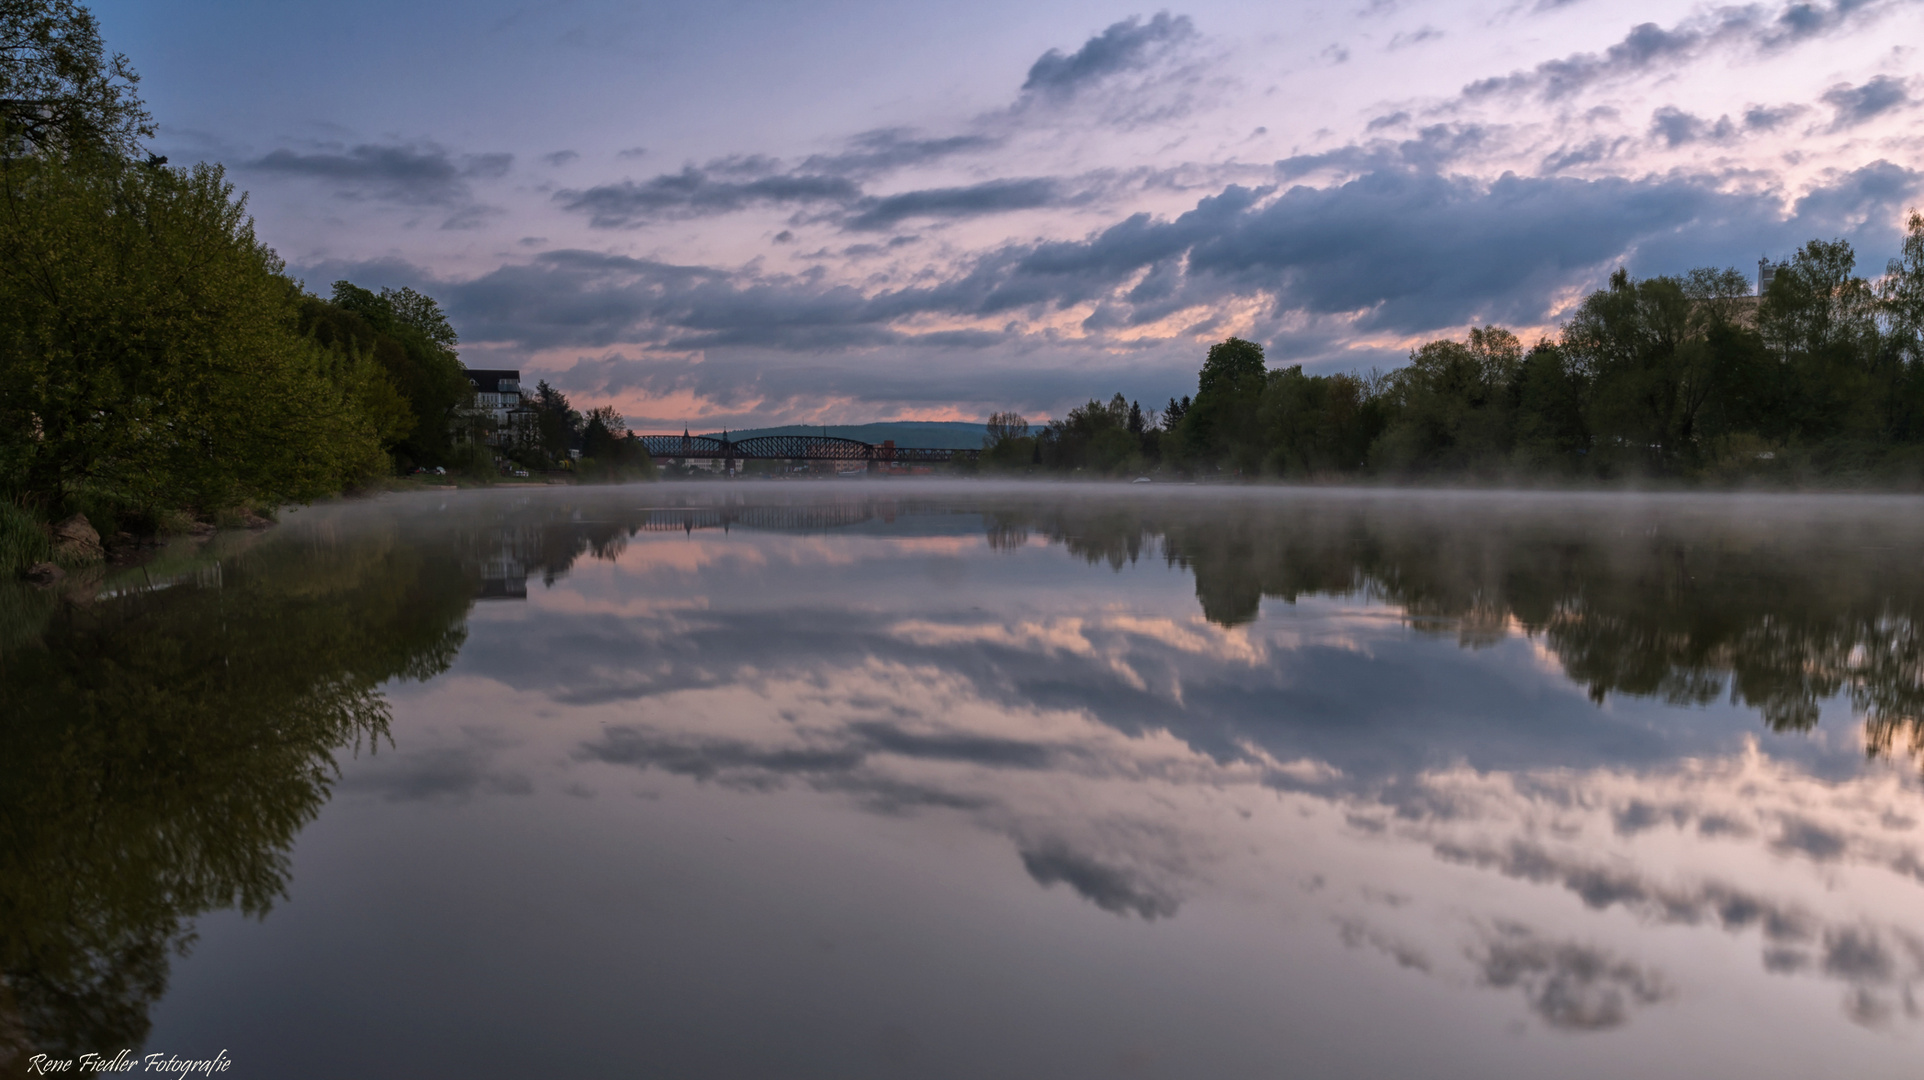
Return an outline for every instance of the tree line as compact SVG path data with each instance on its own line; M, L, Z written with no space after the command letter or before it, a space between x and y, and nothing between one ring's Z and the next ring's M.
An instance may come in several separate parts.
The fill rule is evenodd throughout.
M156 128L137 92L139 77L124 55L107 53L92 13L70 0L8 0L0 5L0 289L0 576L55 553L44 523L83 513L102 534L155 532L333 494L398 471L445 469L491 475L496 462L451 325L432 298L406 288L375 292L341 280L326 298L309 294L255 233L245 202L217 164L176 167L142 149ZM570 429L574 441L616 436L613 412ZM636 469L616 445L603 458Z
M1172 399L1160 414L1116 395L1107 402L1093 400L1036 430L1013 412L992 416L983 460L990 468L1111 474L1153 471L1293 478L1537 478L1584 482L1666 478L1704 482L1851 480L1914 482L1924 475L1924 215L1911 213L1901 253L1875 281L1859 276L1849 242L1813 240L1776 267L1760 296L1737 270L1706 268L1636 280L1620 269L1581 302L1557 334L1528 346L1502 326L1475 328L1462 340L1433 340L1411 351L1407 365L1389 373L1308 375L1300 365L1270 368L1260 345L1233 337L1208 349L1194 394Z

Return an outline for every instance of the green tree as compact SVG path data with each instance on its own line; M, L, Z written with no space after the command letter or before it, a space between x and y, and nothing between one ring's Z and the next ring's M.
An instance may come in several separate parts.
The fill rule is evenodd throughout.
M376 421L363 412L362 372L345 371L297 329L297 293L274 254L257 241L243 205L217 165L178 169L123 163L93 155L49 155L8 160L0 193L0 349L0 480L26 501L53 509L80 491L139 512L309 500L382 469Z
M156 133L151 118L137 94L139 78L124 54L107 55L93 14L71 0L0 0L0 156L89 153L131 159L140 153L140 141Z
M434 300L411 289L382 289L378 294L344 280L333 283L331 299L333 305L357 316L388 342L376 346L376 354L396 388L406 398L417 423L396 448L402 464L445 465L451 460L453 445L463 433L457 430L461 412L472 399L473 389L455 348L459 339Z
M1140 439L1129 428L1130 403L1118 392L1106 403L1092 400L1071 410L1066 416L1049 424L1041 437L1042 456L1046 464L1063 470L1086 469L1105 474L1121 471L1136 471L1141 464Z
M1590 440L1584 417L1586 385L1563 349L1550 341L1540 341L1524 358L1519 373L1513 441L1513 461L1525 469L1572 473L1579 469L1588 452Z
M1211 347L1199 374L1199 385L1193 403L1184 411L1180 422L1181 444L1184 454L1204 466L1226 462L1239 469L1252 472L1261 464L1262 452L1258 413L1267 378L1263 348L1255 343L1232 337Z
M538 383L534 399L537 433L543 451L552 461L565 461L581 431L584 421L580 414L574 410L563 393L543 380Z
M1513 389L1522 366L1522 348L1510 331L1494 326L1472 329L1466 342L1434 340L1413 351L1408 365L1388 375L1382 392L1390 419L1375 453L1380 464L1394 472L1487 467L1508 458L1512 438Z
M1384 427L1383 407L1366 382L1355 375L1308 376L1299 365L1272 372L1261 402L1260 415L1267 447L1265 471L1290 477L1359 470L1365 465L1370 446Z
M629 431L624 419L613 406L603 406L590 410L582 434L582 455L578 468L584 479L609 480L654 479L656 470L639 437Z

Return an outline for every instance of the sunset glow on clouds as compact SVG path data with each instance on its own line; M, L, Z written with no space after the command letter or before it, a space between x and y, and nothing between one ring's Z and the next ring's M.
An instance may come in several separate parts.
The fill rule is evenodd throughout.
M1463 4L1362 0L1334 6L1190 4L1164 11L1075 4L878 5L422 4L270 10L222 4L167 10L117 0L96 5L109 45L130 55L173 161L220 160L250 197L261 237L317 292L335 279L423 288L450 310L470 366L518 366L586 403L615 402L637 427L979 416L1011 406L1040 417L1118 389L1149 404L1189 391L1206 344L1233 333L1263 342L1277 363L1327 370L1395 366L1413 343L1489 321L1540 334L1620 264L1641 275L1783 257L1809 238L1850 238L1868 275L1895 253L1903 214L1920 203L1920 4L1882 0L1688 7L1581 0Z

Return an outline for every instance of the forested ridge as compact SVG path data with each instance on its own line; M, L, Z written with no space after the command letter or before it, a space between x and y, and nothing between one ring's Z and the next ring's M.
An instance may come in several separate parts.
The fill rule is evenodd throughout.
M1260 345L1231 337L1208 350L1194 394L1172 399L1159 413L1123 399L1093 400L1036 431L1012 412L993 417L984 462L992 469L1123 474L1148 472L1299 479L1508 480L1587 483L1633 481L1917 484L1924 480L1924 216L1912 213L1900 255L1874 280L1860 276L1849 242L1814 240L1777 267L1761 297L1736 269L1698 269L1683 275L1634 279L1621 269L1582 301L1556 334L1526 347L1513 332L1494 326L1472 329L1465 340L1433 340L1412 351L1407 365L1387 373L1311 375L1299 366L1269 367Z

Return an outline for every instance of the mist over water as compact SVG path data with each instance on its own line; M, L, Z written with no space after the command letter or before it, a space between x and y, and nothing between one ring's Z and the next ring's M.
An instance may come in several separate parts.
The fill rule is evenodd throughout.
M266 534L226 536L62 595L10 588L0 598L2 1036L14 1051L228 1050L238 1075L1317 1076L1675 1075L1912 1075L1923 991L1924 504L1904 498L1571 495L871 482L446 492L303 509Z

